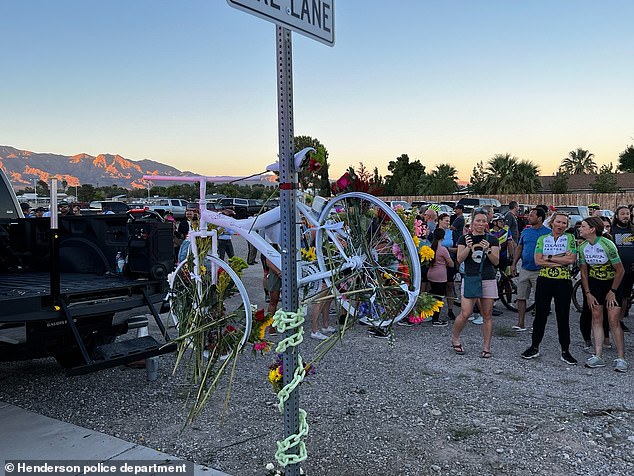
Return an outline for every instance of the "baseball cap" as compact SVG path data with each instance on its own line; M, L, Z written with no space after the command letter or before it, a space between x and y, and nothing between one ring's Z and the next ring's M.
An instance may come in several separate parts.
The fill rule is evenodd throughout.
M70 206L68 202L64 200L63 200L58 203L58 207L67 206L67 207Z
M549 207L550 212L551 211L557 211L557 208L555 206L551 205Z
M20 202L21 210L23 211L27 211L31 209L30 205L28 203L24 202L22 202L21 204Z

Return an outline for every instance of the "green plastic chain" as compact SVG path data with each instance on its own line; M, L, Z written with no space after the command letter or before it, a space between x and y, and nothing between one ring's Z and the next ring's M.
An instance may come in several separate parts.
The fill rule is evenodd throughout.
M297 434L293 434L281 441L276 441L277 449L275 455L277 461L282 467L304 461L307 457L307 452L305 444L301 439L308 434L307 411L299 408L299 430ZM273 318L273 325L279 333L291 329L295 329L294 333L280 341L276 348L276 353L283 353L290 347L298 346L303 340L303 325L306 313L306 307L302 307L296 312L286 312L282 310L277 310ZM281 389L278 394L278 410L283 413L285 403L294 389L303 381L306 372L301 355L298 354L298 364L295 370L292 381ZM298 449L289 454L290 449Z

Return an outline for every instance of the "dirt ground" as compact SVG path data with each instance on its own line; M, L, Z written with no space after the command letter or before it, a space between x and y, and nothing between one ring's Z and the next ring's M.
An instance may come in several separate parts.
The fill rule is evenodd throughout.
M571 367L560 361L554 318L550 318L539 358L526 362L519 355L530 344L530 334L511 331L516 315L507 310L496 319L491 359L480 359L481 327L469 323L463 334L466 355L455 355L450 346L451 326L433 329L429 323L410 328L396 327L394 345L368 336L366 328L357 324L317 366L317 370L300 389L300 407L307 409L310 431L306 441L309 459L301 466L309 475L533 475L634 475L634 370L621 375L608 367L590 370L580 365ZM180 371L173 375L174 355L161 356L158 381L148 382L144 371L121 367L83 376L67 377L53 359L0 364L0 400L49 416L164 451L236 475L265 475L265 464L274 461L275 441L282 436L283 424L266 376L273 356L255 356L246 351L239 359L229 400L225 381L202 415L192 426L183 428L188 385ZM244 280L254 301L262 307L261 269L258 263L246 271ZM578 313L571 311L572 354L581 362L586 359L578 326ZM300 349L306 361L315 355L317 342L307 336ZM630 334L626 334L626 353L634 363L634 347ZM240 237L233 238L238 254L246 257L244 241ZM609 363L616 356L613 348L605 351Z

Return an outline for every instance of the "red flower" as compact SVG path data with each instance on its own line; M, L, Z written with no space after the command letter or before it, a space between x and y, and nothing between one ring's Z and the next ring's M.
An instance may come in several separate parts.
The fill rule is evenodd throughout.
M231 325L227 325L225 329L226 334L227 333L231 333L236 331L236 329L235 327Z
M264 309L260 309L255 313L255 317L254 315L256 321L262 322L266 320L265 317Z

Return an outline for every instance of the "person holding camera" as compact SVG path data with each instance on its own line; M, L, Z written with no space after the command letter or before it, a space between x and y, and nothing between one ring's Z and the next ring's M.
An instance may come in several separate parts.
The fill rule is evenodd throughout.
M492 358L491 345L493 330L492 312L494 300L498 297L495 266L499 265L499 253L500 249L498 239L487 233L488 216L487 209L477 208L473 211L470 232L460 237L457 244L457 262L465 264L465 275L462 282L462 288L461 311L455 321L451 338L451 345L455 353L461 355L465 353L463 346L460 340L460 335L473 311L474 306L477 302L484 322L482 326L483 342L483 349L480 354L481 358Z

